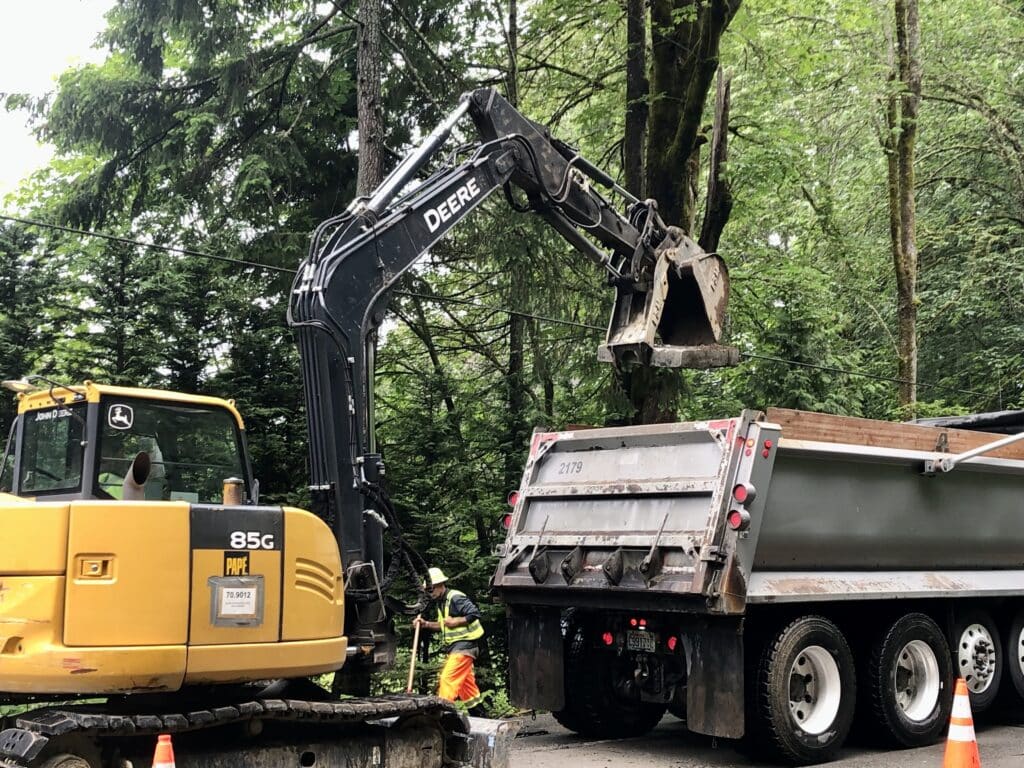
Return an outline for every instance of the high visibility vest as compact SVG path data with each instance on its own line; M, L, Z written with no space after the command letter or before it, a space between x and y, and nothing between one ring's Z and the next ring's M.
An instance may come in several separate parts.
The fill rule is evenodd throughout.
M475 640L483 637L484 631L481 622L477 619L471 620L468 624L451 628L445 627L445 619L450 616L450 608L452 599L457 596L465 597L464 593L458 590L448 589L445 594L444 604L438 607L438 621L441 633L441 641L443 646L448 646L455 642Z

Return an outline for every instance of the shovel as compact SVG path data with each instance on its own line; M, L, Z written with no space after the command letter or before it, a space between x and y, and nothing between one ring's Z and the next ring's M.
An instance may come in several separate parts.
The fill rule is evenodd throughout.
M411 653L406 692L408 694L413 693L413 687L415 667L417 651L420 633L420 625L417 621L415 625Z

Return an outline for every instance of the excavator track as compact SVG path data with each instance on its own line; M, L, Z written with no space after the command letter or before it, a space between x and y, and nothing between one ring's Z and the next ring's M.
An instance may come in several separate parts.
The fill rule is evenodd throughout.
M239 765L260 765L244 735L253 736L280 725L293 735L307 731L311 740L340 745L345 741L338 736L347 728L369 724L389 733L401 733L405 724L413 723L441 734L443 755L438 755L438 766L461 763L469 726L451 703L433 696L402 695L328 701L285 699L262 699L183 712L109 713L103 704L44 707L7 718L0 733L0 768L34 768L65 744L86 745L86 750L105 757L97 766L132 764L121 756L107 757L120 752L119 745L147 741L151 752L154 736L164 733L186 736L223 728L229 735L217 739L219 759L213 763L207 751L202 763L179 759L179 765L202 764L231 765L230 753L240 755ZM379 761L381 745L369 744L367 764L404 765L402 761ZM307 745L300 739L277 740L275 749L304 749ZM329 761L320 760L315 765L331 765Z

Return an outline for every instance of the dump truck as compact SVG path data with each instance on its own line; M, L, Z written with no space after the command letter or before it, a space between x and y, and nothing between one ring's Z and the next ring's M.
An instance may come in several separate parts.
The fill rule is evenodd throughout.
M472 744L494 745L493 732L472 730L453 705L430 696L367 697L370 675L396 660L395 615L420 611L394 594L404 578L418 584L427 567L404 538L384 481L386 471L373 428L375 339L399 280L423 254L499 188L517 212L539 215L582 257L596 263L616 298L600 357L620 365L707 366L735 364L737 350L718 344L729 291L724 262L660 219L656 201L636 199L571 146L527 118L491 88L472 91L375 190L317 227L289 295L288 320L298 342L309 440L310 510L264 503L251 468L243 418L230 400L96 383L66 384L41 376L5 383L21 396L0 469L6 494L0 494L0 704L17 710L0 718L0 768L106 768L137 760L158 732L178 733L179 764L245 768L298 760L300 765L442 767L473 758ZM464 116L471 119L480 141L443 153L444 145ZM335 691L354 695L341 701L305 678L333 673Z
M949 720L955 678L965 678L975 714L1024 694L1024 538L1018 521L1024 478L1024 438L953 428L992 423L978 419L948 420L937 426L901 424L771 408L710 421L534 433L520 488L510 496L511 510L492 586L508 608L511 701L520 706L551 710L563 725L582 734L605 737L644 734L669 710L683 718L691 731L751 744L757 753L801 765L834 759L855 722L894 747L922 746L940 738Z

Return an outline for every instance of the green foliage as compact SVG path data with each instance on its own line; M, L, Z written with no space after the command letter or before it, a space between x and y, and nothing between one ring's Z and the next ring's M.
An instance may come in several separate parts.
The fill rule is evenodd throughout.
M293 270L318 222L343 210L355 192L355 4L262 0L247 2L120 0L107 18L105 62L70 69L49 95L7 94L3 104L35 114L37 134L57 147L58 157L23 186L14 202L37 219ZM726 169L736 203L719 247L733 278L728 340L746 356L736 369L685 374L674 407L682 418L703 418L776 405L875 417L901 418L896 406L894 289L885 201L886 164L879 133L887 88L889 3L845 0L812 8L797 0L745 2L722 39L721 60L732 76L731 151ZM486 597L498 520L523 462L531 428L620 422L631 407L594 354L613 298L600 269L582 259L535 217L512 215L497 196L431 253L394 296L377 364L379 437L400 518L412 542L482 604L495 662L480 675L500 710L503 610ZM5 378L41 371L58 378L155 385L234 397L244 414L266 501L305 504L305 427L296 352L284 320L291 275L49 230L4 225L0 233L0 371ZM1019 62L1024 16L1007 4L954 0L922 7L925 94L918 151L920 345L921 415L1024 406L1024 150L1024 86ZM521 108L615 176L620 172L625 100L623 3L608 0L520 2L514 68L509 55L507 6L490 3L396 0L386 6L383 103L384 142L401 154L471 87L515 85ZM676 3L672 23L684 24L697 7ZM387 684L405 685L401 666Z

